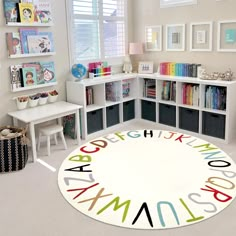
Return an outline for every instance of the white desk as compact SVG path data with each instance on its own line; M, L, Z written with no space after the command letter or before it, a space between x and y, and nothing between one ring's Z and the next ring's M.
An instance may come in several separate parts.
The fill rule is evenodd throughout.
M82 107L82 106L62 101L61 101L53 103L40 106L39 106L32 108L10 112L7 114L12 117L13 117L13 123L16 127L18 125L18 121L21 121L27 124L29 124L32 149L33 158L33 162L35 162L37 158L36 148L35 131L35 124L37 124L51 120L60 118L67 115L74 114L75 114L75 125L77 137L77 142L79 145L80 141L80 130L79 111Z

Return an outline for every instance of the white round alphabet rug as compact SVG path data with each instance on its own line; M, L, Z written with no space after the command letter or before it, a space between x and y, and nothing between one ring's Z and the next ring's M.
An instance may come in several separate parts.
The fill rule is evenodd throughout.
M162 229L185 226L205 220L219 213L231 203L236 195L236 166L232 159L223 151L214 145L201 139L182 133L158 130L132 130L112 134L95 139L79 147L68 156L61 165L58 176L58 182L61 192L67 201L76 209L88 216L103 222L123 227L141 229Z

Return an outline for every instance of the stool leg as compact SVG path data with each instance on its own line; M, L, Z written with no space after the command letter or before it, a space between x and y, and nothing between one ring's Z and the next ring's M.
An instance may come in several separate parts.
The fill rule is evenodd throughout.
M41 137L41 133L39 132L38 140L38 144L37 148L38 152L40 148L40 143L41 139L40 141Z
M58 133L54 134L55 145L57 145L58 144L57 139L57 134Z
M47 148L48 156L50 156L50 136L47 136Z
M67 149L67 145L64 137L63 131L61 131L60 134L62 140L64 145L65 149Z

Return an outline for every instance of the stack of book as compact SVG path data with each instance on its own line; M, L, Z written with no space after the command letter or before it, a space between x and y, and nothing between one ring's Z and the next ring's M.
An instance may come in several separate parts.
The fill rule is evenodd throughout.
M50 2L43 0L3 0L4 12L6 23L12 22L31 23L48 23L52 22L51 6Z
M200 64L180 63L170 62L169 62L164 62L160 63L160 74L163 75L179 76L188 77L198 77L198 68L202 65Z
M156 97L156 81L153 79L144 79L144 89L143 93L144 97L155 99Z
M162 86L162 98L163 100L172 101L176 101L176 82L172 81L163 81Z
M56 82L55 71L54 63L55 62L52 61L48 62L32 62L15 65L10 66L10 72L11 84L12 90L18 89L18 88L44 84L49 83Z
M19 28L19 32L12 32L6 33L7 46L9 54L9 55L22 54L44 53L53 52L55 51L54 46L54 44L52 32L38 32L37 28L33 27L29 28Z
M182 86L182 103L186 105L199 106L199 85L184 83Z
M226 88L224 87L210 86L206 86L205 97L205 107L207 108L221 110L226 110Z

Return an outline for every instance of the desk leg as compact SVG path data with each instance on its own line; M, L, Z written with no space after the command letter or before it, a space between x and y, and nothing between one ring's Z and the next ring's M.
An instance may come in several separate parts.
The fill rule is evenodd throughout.
M18 126L18 120L17 119L13 117L13 124L14 126Z
M77 110L75 114L75 126L76 130L77 142L78 146L80 143L80 121L79 114L79 110Z
M36 162L37 157L36 148L35 132L34 124L31 122L30 125L30 130L31 142L32 148L33 162Z

